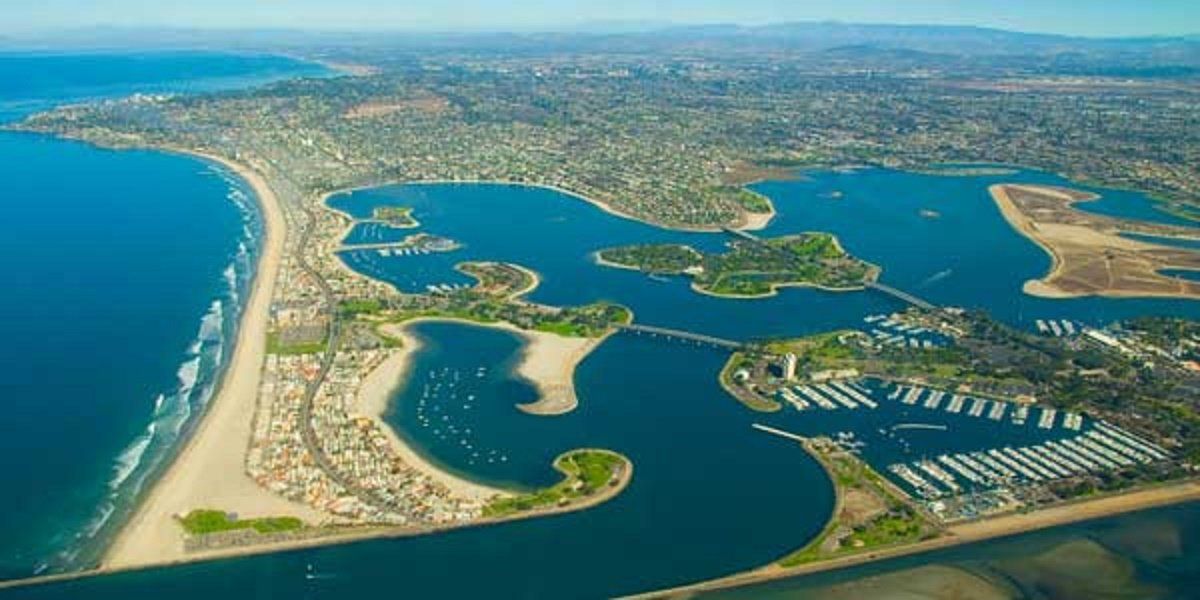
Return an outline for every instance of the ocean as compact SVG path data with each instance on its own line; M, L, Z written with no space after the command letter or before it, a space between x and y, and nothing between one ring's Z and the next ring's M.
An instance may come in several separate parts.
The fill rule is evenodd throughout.
M91 566L139 493L201 414L229 354L243 298L252 275L262 228L250 190L227 170L192 158L147 151L112 151L38 135L4 132L0 134L0 187L6 225L0 237L0 269L5 279L1 319L0 428L0 532L0 579ZM144 93L196 92L266 83L284 77L328 74L323 67L275 57L175 52L140 54L90 54L0 53L0 122L58 104Z

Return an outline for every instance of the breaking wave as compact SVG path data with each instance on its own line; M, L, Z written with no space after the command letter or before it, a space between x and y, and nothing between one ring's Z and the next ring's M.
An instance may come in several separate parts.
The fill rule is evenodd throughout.
M143 430L113 459L111 474L107 482L108 493L88 522L73 535L76 541L58 552L50 564L42 563L37 567L41 571L73 564L90 542L107 533L106 527L119 515L122 519L132 511L133 502L153 475L158 472L194 422L194 417L215 395L227 353L226 342L234 337L226 334L235 330L242 308L241 299L253 276L259 226L257 208L241 181L223 169L213 168L209 173L214 173L229 185L227 197L242 213L243 224L235 255L221 274L224 285L200 319L196 335L188 345L177 368L174 389L157 394L153 401L149 419Z

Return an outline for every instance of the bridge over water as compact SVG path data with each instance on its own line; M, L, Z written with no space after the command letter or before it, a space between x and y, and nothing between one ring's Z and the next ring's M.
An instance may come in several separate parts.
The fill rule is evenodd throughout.
M697 333L654 326L637 324L619 324L615 326L618 330L638 334L645 334L670 338L734 350L740 350L748 347L745 343Z
M937 306L916 296L893 287L874 281L876 282L866 282L865 287L876 290L892 296L913 305L926 310L937 310Z

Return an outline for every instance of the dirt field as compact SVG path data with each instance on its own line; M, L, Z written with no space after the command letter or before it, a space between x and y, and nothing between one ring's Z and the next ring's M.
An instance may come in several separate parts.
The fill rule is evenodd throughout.
M1073 203L1094 199L1094 195L1070 189L1041 186L1007 184L992 186L989 191L1010 224L1045 250L1054 259L1050 271L1043 279L1025 282L1025 293L1047 297L1072 297L1093 295L1116 297L1179 297L1200 299L1200 283L1161 274L1164 269L1200 270L1200 252L1125 238L1120 233L1135 233L1167 237L1200 238L1200 232L1188 228L1124 220L1088 213L1074 208Z

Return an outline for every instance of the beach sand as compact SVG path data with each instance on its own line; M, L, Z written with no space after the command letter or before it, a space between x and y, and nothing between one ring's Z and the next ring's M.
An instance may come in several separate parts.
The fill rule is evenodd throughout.
M493 488L452 475L435 466L407 444L383 418L390 408L390 400L406 379L412 355L420 348L420 341L402 326L390 325L382 327L388 336L401 340L403 346L395 351L365 377L357 395L357 408L360 414L375 421L390 440L394 449L405 463L445 485L457 495L477 499L486 499L501 494L508 494L505 490Z
M576 366L593 350L601 344L606 337L594 338L564 337L553 333L523 330L508 323L481 323L457 319L433 317L414 319L398 325L386 325L380 330L387 335L401 339L409 354L419 346L419 340L407 332L407 326L420 322L454 322L474 326L497 328L516 334L525 341L521 358L516 369L518 375L528 380L539 391L539 399L533 403L517 405L519 409L530 414L549 416L565 414L575 409L578 404L573 381Z
M328 517L312 508L279 497L262 488L245 474L244 461L251 435L251 427L265 352L270 303L283 252L285 227L278 200L260 175L246 167L215 156L200 156L229 168L245 180L257 195L264 222L265 238L249 301L244 310L232 358L220 384L220 388L199 425L163 475L150 489L133 516L118 535L102 560L104 569L180 560L184 555L182 530L172 517L198 508L212 508L236 512L239 517L277 516L291 515L313 524L324 523Z

